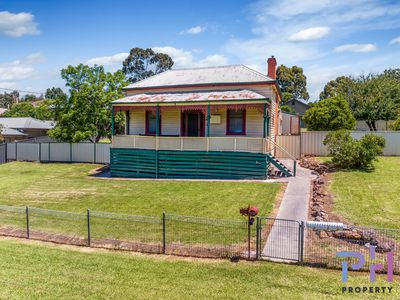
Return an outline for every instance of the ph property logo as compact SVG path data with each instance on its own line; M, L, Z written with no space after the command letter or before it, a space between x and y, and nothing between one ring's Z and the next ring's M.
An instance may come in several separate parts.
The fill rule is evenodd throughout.
M354 293L358 294L363 293L386 293L391 294L393 287L389 286L375 286L371 285L369 286L342 286L342 293ZM356 252L337 252L337 257L344 258L354 258L359 261L351 265L351 270L360 270L365 264L365 257L362 253ZM386 253L387 258L386 275L387 282L390 283L393 281L393 274L394 256L393 251ZM376 280L376 272L380 270L384 270L384 265L380 263L370 264L369 269L369 279L370 283L374 283ZM347 283L348 279L349 261L343 260L341 264L342 266L342 282ZM375 247L369 245L369 259L375 260Z

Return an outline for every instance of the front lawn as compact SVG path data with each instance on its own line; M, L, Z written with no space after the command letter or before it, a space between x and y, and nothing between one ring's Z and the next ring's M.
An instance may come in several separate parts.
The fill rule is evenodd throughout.
M400 191L400 157L380 157L378 162L375 165L375 170L369 172L357 170L347 171L345 170L336 172L332 174L331 192L334 194L334 209L336 213L344 217L352 223L360 225L389 228L400 228L400 203L399 199Z
M266 262L246 262L232 263L225 261L182 260L165 256L133 256L129 254L100 251L87 251L84 247L80 250L56 246L9 240L0 240L0 276L1 284L0 299L330 299L375 298L382 299L399 298L399 278L395 276L393 285L386 283L384 275L377 275L378 280L372 286L393 286L392 294L366 294L362 295L342 294L341 272ZM370 286L368 272L362 273L350 273L348 286Z
M46 164L22 162L14 162L0 165L0 204L20 206L28 206L84 213L89 208L93 210L111 212L146 215L160 217L164 209L168 213L208 217L242 219L239 213L239 209L250 204L259 207L261 215L269 215L273 209L276 197L281 185L268 183L230 182L160 181L147 180L143 181L105 180L90 178L88 175L90 171L101 166L88 164Z

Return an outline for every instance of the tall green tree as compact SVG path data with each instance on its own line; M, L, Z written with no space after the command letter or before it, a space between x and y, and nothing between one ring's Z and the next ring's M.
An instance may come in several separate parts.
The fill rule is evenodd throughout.
M346 99L347 101L352 89L354 84L354 80L350 77L346 76L340 76L333 80L329 81L324 87L323 91L321 92L319 96L320 100L328 98L337 97L341 97Z
M309 100L309 95L307 89L307 79L304 73L302 68L297 66L288 67L284 65L280 65L277 69L277 81L282 91L283 95L283 102L293 99L298 99Z
M341 129L353 129L356 121L349 107L348 102L344 98L340 97L334 97L321 100L313 105L311 108L306 111L304 118L306 125L308 130L319 131L333 131Z
M55 87L51 87L53 88L47 88L45 94L45 99L52 99L54 100L59 98L62 97L66 96L66 95L61 88Z
M69 66L61 71L61 77L66 81L66 85L69 89L70 97L64 96L55 100L55 114L57 123L55 128L49 132L50 136L59 140L71 142L79 142L83 140L89 140L93 142L97 142L103 137L111 136L111 120L112 116L111 107L111 102L123 96L122 89L127 83L124 74L120 71L113 73L105 72L103 67L96 65L92 67L81 64L77 66Z
M151 48L144 49L140 48L132 48L128 56L124 61L122 71L130 82L136 82L165 71L171 69L174 63L172 59L169 55L162 53L158 53L154 52Z

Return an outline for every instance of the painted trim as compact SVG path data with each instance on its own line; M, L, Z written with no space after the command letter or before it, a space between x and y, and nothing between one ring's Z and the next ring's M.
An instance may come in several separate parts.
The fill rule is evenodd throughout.
M135 106L154 106L158 105L163 106L174 106L197 105L206 105L210 104L214 105L223 104L231 104L229 103L235 104L238 102L246 102L249 104L268 102L270 103L273 101L269 98L263 98L261 99L248 99L232 100L228 100L206 101L187 101L165 102L153 102L139 103L125 102L111 103L113 107L120 106L124 106L128 105Z
M147 110L145 112L145 134L148 135L154 135L154 137L157 133L157 129L155 132L150 132L149 129L149 122L148 113L153 113L153 111ZM162 130L161 123L161 116L160 116L158 124L159 132L160 136L161 134L161 128ZM157 112L156 114L156 121L157 119Z
M242 130L240 133L236 132L231 132L229 131L230 119L230 113L231 109L227 109L226 112L226 120L227 118L226 127L226 134L227 136L232 135L246 135L246 109L243 109L242 112L242 119L243 121L242 126Z

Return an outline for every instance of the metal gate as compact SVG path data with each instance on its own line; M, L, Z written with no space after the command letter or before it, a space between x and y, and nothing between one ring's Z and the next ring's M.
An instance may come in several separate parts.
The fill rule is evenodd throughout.
M5 144L0 144L0 164L8 162L7 161L7 145Z
M303 262L304 253L304 222L300 222L295 220L279 219L264 217L260 217L257 224L258 228L258 252L261 258L273 259L277 260Z

